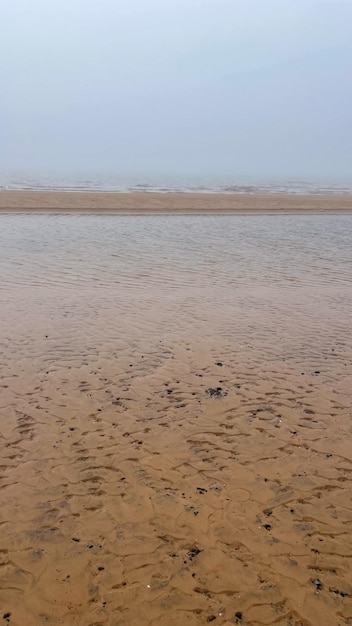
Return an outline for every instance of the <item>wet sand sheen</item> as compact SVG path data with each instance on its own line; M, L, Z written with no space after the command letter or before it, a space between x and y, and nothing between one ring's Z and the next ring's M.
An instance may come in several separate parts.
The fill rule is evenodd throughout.
M11 216L2 219L0 268L2 305L0 442L1 452L0 600L5 624L143 625L224 624L299 626L352 623L351 443L351 255L349 218L311 218L297 226L294 218L239 220L235 226L225 218L203 218L202 225L192 218L127 219L93 218Z

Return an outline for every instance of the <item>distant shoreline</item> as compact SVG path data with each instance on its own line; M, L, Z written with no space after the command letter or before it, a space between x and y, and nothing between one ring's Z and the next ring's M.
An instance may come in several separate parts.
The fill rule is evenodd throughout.
M75 191L2 191L0 193L0 213L57 214L165 215L291 215L314 214L352 214L352 194L331 194L327 195L286 193L264 194L170 192L109 192L91 191L87 192Z

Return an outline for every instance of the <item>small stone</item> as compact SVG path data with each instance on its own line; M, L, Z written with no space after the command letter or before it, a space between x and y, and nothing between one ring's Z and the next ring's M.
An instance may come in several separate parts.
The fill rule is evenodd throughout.
M243 617L243 616L242 612L239 611L235 613L235 615L236 623L240 623L242 621Z
M188 556L191 561L203 551L195 547L192 548L187 552Z
M314 584L317 591L321 590L322 588L322 584L320 580L318 579L314 579L313 581L313 585Z

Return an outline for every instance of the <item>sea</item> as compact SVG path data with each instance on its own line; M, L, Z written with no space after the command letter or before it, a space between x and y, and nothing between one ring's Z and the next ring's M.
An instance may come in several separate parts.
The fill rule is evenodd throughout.
M218 176L170 175L161 174L147 175L137 175L112 173L96 174L55 174L39 172L34 173L12 172L0 172L0 190L68 191L111 192L152 192L156 193L173 192L205 193L244 194L279 194L283 193L298 194L352 194L352 178L347 179L339 178L330 179L326 178L307 179L301 178L263 178L252 176Z

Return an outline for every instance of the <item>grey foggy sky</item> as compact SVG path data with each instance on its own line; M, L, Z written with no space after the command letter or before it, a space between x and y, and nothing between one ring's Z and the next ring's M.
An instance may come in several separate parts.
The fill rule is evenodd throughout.
M352 0L0 0L1 81L0 112L1 135L0 166L2 171L112 172L146 174L159 173L225 175L332 177L350 177L352 158Z

